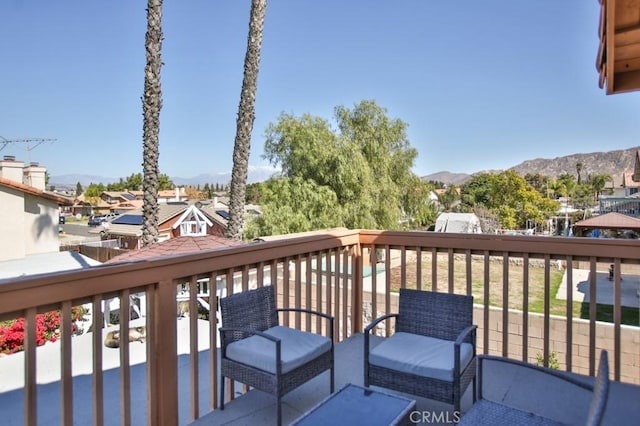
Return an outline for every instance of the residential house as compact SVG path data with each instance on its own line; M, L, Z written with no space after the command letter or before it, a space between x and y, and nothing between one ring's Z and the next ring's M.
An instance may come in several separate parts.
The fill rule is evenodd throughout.
M33 163L27 165L11 156L5 156L0 162L0 233L3 242L0 246L0 279L26 275L82 268L95 263L91 260L77 253L67 252L60 252L59 225L60 206L70 206L74 203L70 199L45 190L45 178L46 168Z
M229 197L215 197L210 200L202 200L195 203L198 207L213 223L213 230L211 234L214 235L225 236L229 218ZM246 204L244 209L245 211L245 223L262 214L262 208L258 205L250 204Z
M159 241L163 241L182 236L220 235L214 232L214 224L211 219L195 206L184 203L165 203L159 205L158 221ZM103 239L118 239L120 249L136 250L142 248L142 228L143 220L142 209L137 209L123 214L102 226L90 231L94 233L100 233Z
M189 200L184 187L181 188L177 187L173 190L162 190L158 191L158 203L162 204L174 202L185 202Z
M137 199L135 195L128 191L105 191L100 194L100 198L109 204L112 205Z
M640 150L637 150L634 159L634 171L624 171L622 179L621 189L615 192L613 196L601 196L599 202L599 213L604 214L614 212L640 218Z
M59 218L59 206L67 206L72 204L71 199L49 192L45 191L45 178L46 168L34 164L26 165L21 161L16 161L14 157L6 156L0 163L0 209L2 216L0 223L0 234L3 240L11 244L0 244L0 260L17 259L32 254L59 251L59 243L58 226Z

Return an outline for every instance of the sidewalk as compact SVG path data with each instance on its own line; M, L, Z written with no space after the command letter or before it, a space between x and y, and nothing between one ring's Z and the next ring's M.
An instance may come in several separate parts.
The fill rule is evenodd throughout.
M640 308L640 275L622 274L621 289L621 306ZM573 269L573 298L574 302L582 302L586 303L590 302L590 271L583 269ZM609 280L609 276L608 271L596 271L596 303L613 305L613 282ZM561 284L556 295L556 299L567 300L567 272L565 271Z

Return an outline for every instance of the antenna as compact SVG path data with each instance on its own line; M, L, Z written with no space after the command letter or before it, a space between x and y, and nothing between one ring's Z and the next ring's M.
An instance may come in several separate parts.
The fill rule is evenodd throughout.
M30 161L30 152L34 149L40 145L45 142L54 142L58 139L44 138L33 138L11 139L7 139L1 136L0 137L0 151L7 147L11 143L26 143L27 159L28 163L32 162ZM36 145L29 145L34 143Z

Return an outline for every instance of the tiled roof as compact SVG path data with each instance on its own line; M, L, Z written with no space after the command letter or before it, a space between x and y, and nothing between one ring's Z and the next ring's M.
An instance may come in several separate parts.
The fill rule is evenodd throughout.
M640 219L635 218L630 216L615 212L611 212L575 223L575 227L586 228L613 229L640 229Z
M640 187L640 182L637 182L633 180L634 172L625 172L623 175L623 182L622 186L630 188L635 188Z
M145 247L138 250L129 251L110 260L105 263L113 263L128 262L144 260L166 256L193 253L205 250L209 250L246 244L242 242L212 235L205 236L182 236L174 238Z
M70 206L74 205L71 199L52 193L47 192L31 186L8 179L0 177L0 186L4 186L16 190L53 201L61 205Z

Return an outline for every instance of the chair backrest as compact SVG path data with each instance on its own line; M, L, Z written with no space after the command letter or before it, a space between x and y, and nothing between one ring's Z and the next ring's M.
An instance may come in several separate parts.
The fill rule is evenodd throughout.
M423 335L446 340L455 340L461 331L473 323L473 296L407 289L400 289L399 304L399 314L396 326L396 331Z
M263 331L267 329L278 325L278 317L276 309L276 300L274 287L270 285L231 295L227 297L220 299L220 308L222 323L222 327L243 328L253 331ZM237 340L246 337L243 333L228 334L227 342Z
M609 376L608 355L606 350L602 350L600 360L598 371L595 381L593 394L588 413L586 425L589 426L597 426L601 424L607 404L609 388Z

